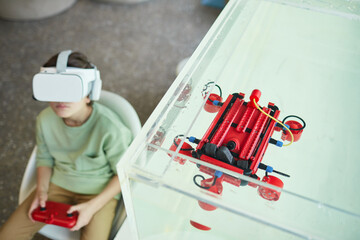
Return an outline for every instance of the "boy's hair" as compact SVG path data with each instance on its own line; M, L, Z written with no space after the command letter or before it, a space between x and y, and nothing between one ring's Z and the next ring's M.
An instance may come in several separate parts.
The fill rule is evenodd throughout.
M81 68L86 69L93 68L93 67L85 55L79 52L72 52L69 56L67 66L72 67ZM43 66L44 67L55 67L59 53L50 58Z
M89 69L94 68L90 62L88 61L87 56L80 52L73 52L69 55L67 65L69 67L81 68L85 69ZM57 53L57 54L51 57L43 66L44 67L56 67L57 60L58 56L60 53ZM90 105L90 107L93 103L93 101L89 101L91 102L87 105Z

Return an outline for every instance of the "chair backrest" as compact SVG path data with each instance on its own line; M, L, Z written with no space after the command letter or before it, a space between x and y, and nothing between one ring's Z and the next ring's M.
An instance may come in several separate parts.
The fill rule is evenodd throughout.
M107 107L116 113L127 127L132 131L133 138L138 134L141 129L141 123L138 116L136 112L129 102L125 99L117 94L102 90L99 102ZM23 202L31 192L35 189L36 185L36 145L33 151L28 162L22 181L20 188L19 197L19 204ZM46 225L38 232L45 236L52 239L79 239L80 236L78 231L74 232L70 232L68 229L60 227L53 225ZM120 223L116 223L114 220L113 229L111 235L114 235L114 231L117 231Z
M127 100L120 96L116 94L103 90L102 90L100 98L98 102L104 105L110 109L117 114L125 125L131 130L132 134L133 140L138 133L140 132L141 128L141 123L138 116L136 112L132 106ZM121 196L116 209L116 213L114 219L109 239L113 239L122 225L124 220L125 214L125 209L123 201L122 196Z
M114 93L104 90L102 90L100 98L98 102L104 105L109 108L116 113L121 119L126 126L130 129L133 134L133 138L138 134L141 129L141 123L138 116L136 112L132 106L127 100L120 96Z

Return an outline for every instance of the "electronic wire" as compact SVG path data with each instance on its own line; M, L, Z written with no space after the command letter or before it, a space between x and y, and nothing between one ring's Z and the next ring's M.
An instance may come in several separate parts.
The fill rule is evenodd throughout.
M284 146L289 146L293 143L294 139L294 137L292 133L288 127L284 124L275 118L263 111L257 104L254 98L253 101L253 102L258 110L262 113L264 114L273 120L281 125L289 132L291 136L291 140L290 143L283 145Z
M176 147L177 148L179 146L176 141L179 137L184 137L184 135L182 134L177 135L174 139L173 142L173 143ZM192 151L196 149L193 148L180 148L181 151ZM189 139L189 137L186 137L186 139Z

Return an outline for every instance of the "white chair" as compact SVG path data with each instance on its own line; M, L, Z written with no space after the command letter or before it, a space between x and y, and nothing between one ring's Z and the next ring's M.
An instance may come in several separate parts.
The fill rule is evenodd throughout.
M132 132L133 138L137 135L141 128L141 124L138 116L136 112L129 102L125 99L118 95L104 90L102 90L100 99L98 102L106 106L116 113L120 117L123 122ZM20 188L19 197L19 204L22 203L35 188L36 186L36 145L33 150L26 168L22 181ZM75 240L80 239L80 231L71 232L66 228L59 227L54 225L46 225L38 232L47 237L55 240L57 239L62 240L66 239L71 240ZM121 197L118 203L117 209L109 239L113 239L120 228L124 220L124 204Z

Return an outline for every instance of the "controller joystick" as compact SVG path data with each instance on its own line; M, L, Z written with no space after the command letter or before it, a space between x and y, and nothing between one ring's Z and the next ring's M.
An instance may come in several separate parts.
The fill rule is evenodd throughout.
M45 211L46 209L46 207L40 207L40 211Z

